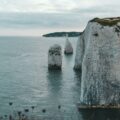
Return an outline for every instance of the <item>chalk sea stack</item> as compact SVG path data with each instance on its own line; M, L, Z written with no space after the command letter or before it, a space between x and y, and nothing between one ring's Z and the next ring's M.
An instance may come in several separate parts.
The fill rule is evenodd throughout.
M60 70L62 66L62 53L61 46L56 44L52 46L51 46L48 52L48 69L56 69Z
M81 84L81 88L80 103L87 106L105 106L112 105L118 107L120 103L120 17L116 17L118 18L103 18L105 19L96 18L88 22L88 24L78 41L76 53L75 64L74 68L77 69L81 69L82 71Z
M73 48L69 40L67 38L66 41L64 52L66 54L73 54Z

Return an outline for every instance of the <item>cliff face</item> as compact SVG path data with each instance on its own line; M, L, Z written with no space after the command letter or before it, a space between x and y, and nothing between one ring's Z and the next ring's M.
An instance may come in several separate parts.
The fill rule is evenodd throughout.
M114 18L100 19L96 18L89 22L85 30L78 41L76 53L75 65L75 69L82 69L81 87L81 91L80 102L87 105L105 105L112 104L116 105L120 104L120 18Z
M79 70L81 70L82 66L82 62L84 53L84 47L85 49L84 42L84 38L83 37L84 35L83 34L81 35L80 36L77 42L76 53L75 62L74 69Z

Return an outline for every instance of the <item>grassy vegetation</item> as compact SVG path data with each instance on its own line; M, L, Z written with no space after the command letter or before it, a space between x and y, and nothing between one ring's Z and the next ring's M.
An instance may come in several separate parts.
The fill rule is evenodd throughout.
M90 21L91 22L96 22L104 26L112 26L117 25L118 22L120 22L120 17L115 17L117 18L103 18L105 19L95 18Z
M55 32L53 33L49 33L42 36L45 37L65 37L67 33L69 37L77 37L81 35L81 32Z

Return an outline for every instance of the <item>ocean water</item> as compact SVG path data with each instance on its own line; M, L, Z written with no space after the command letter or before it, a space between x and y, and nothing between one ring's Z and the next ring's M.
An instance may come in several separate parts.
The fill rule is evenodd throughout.
M55 112L59 104L66 111L71 113L79 99L80 81L77 77L78 77L74 71L73 72L74 59L74 55L70 56L66 56L62 55L63 57L63 62L62 71L58 71L50 72L47 67L48 65L48 50L51 45L56 44L56 43L61 45L63 50L64 48L65 42L65 38L52 38L32 37L0 37L0 113L9 113L9 107L8 103L13 101L14 110L25 108L27 108L33 105L36 106L35 112L37 116L38 115L42 114L41 110L45 108L48 112L48 113L52 111L53 113ZM75 51L76 46L76 42L77 38L70 38L71 43L72 42Z
M81 73L73 70L75 55L77 37L75 38L69 38L72 44L74 49L74 54L70 56L65 56L63 53L63 60L62 71L48 71L47 64L48 50L50 46L57 43L61 45L63 50L65 43L65 38L54 38L32 37L0 37L0 115L10 114L15 111L22 110L27 108L29 109L33 106L35 106L34 116L39 117L45 116L48 117L63 117L64 120L78 120L119 120L120 118L119 110L110 110L108 111L104 110L88 111L84 111L78 112L76 104L79 102L80 90L80 85L81 81L80 79ZM9 102L13 102L13 106L9 106ZM42 109L46 109L46 113L43 114ZM62 106L59 111L58 106Z

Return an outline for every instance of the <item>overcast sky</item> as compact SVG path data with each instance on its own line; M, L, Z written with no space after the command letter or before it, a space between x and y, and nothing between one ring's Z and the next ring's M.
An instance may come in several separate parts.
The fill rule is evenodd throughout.
M107 17L120 16L120 0L0 0L0 35L28 35L39 36L42 34L50 32L59 31L81 31L84 29L87 24L87 22L91 19L95 17Z

